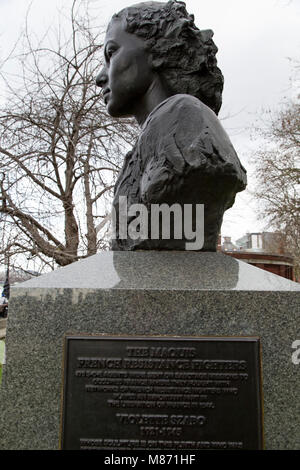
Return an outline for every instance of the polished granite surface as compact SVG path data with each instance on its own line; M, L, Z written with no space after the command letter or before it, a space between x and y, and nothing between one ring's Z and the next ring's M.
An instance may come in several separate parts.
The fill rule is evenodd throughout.
M143 289L174 290L231 290L250 291L254 290L261 291L300 291L300 284L288 280L221 253L197 252L166 252L150 251L128 252L122 251L118 252L103 252L52 272L17 285L14 289L23 288L77 288L100 289Z
M61 429L61 395L63 375L63 348L65 335L155 336L190 337L216 336L231 337L260 337L262 349L263 386L265 444L267 449L300 449L299 433L300 423L300 367L291 361L293 342L299 338L300 310L300 285L220 253L168 252L108 252L99 254L18 285L12 289L6 343L6 359L0 391L0 449L58 449Z

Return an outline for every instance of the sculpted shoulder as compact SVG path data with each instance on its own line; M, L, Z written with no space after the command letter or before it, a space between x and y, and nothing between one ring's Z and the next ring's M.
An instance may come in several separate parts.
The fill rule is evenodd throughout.
M219 166L222 172L226 163L230 165L242 185L246 185L246 171L242 166L227 134L215 113L207 106L198 99L190 95L184 94L178 94L167 99L154 109L143 126L139 144L141 156L145 163L151 158L168 160L175 172L181 172L185 166L204 169L208 162L215 168Z

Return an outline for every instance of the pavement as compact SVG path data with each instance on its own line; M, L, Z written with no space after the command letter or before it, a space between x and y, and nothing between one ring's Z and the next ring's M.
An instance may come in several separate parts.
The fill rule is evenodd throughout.
M7 318L3 319L4 318L0 318L0 340L5 338L6 334L6 330Z
M0 364L3 364L5 361L5 344L4 340L6 335L6 330L7 318L3 319L4 318L0 318Z

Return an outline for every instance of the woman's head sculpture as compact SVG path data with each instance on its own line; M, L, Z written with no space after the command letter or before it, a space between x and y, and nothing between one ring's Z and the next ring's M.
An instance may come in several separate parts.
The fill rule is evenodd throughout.
M191 216L191 232L196 234L198 221L198 206L204 206L203 243L202 250L215 251L224 211L233 205L236 193L246 187L246 174L227 135L217 117L222 102L223 76L217 65L216 58L217 48L212 39L213 34L211 30L201 31L194 25L194 17L188 14L183 2L171 0L165 3L151 1L137 4L124 9L112 17L107 29L104 47L105 65L97 77L97 85L102 86L105 104L110 115L114 117L134 116L142 128L134 149L128 153L116 184L113 207L116 219L116 237L113 243L113 249L120 250L153 249L202 249L198 248L187 248L187 236L185 232L179 237L175 221L173 221L173 238L164 237L164 219L159 227L159 236L152 237L152 216L149 212L154 205L166 205L170 208L192 206L194 211ZM147 213L147 229L132 237L128 236L139 223L132 221L132 207L144 206ZM129 212L124 214L124 206L119 202L125 200ZM178 226L186 225L183 214ZM119 226L121 218L127 227Z
M166 3L156 2L143 2L124 9L113 16L110 25L117 20L124 20L126 31L137 36L145 41L147 52L152 55L152 63L154 68L162 77L171 95L183 93L195 96L208 106L218 115L222 101L223 79L222 73L217 66L216 55L218 49L212 39L214 33L210 30L201 31L194 25L194 16L187 13L184 2L170 0Z

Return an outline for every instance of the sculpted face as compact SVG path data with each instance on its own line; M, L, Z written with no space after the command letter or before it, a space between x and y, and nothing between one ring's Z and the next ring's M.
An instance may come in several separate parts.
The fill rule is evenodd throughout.
M154 73L151 66L151 62L149 54L145 51L145 42L133 34L127 33L122 20L114 20L111 24L106 34L104 50L105 60L105 66L99 74L96 80L97 85L102 87L104 99L108 111L111 116L116 117L127 116L132 115L137 116L140 112L145 100L145 97L151 88L154 78Z

